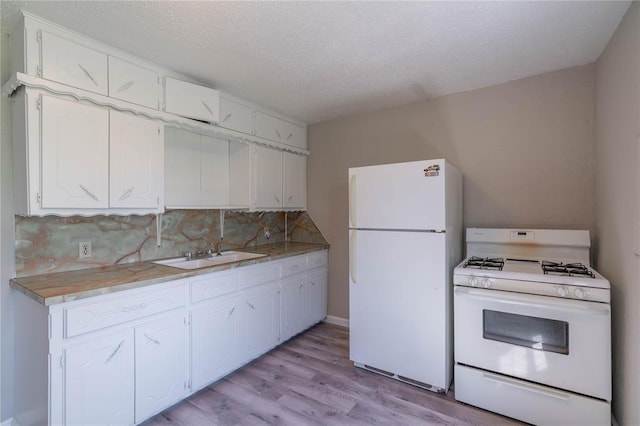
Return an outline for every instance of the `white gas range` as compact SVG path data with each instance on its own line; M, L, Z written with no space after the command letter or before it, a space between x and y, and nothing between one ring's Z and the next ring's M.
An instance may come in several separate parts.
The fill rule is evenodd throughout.
M589 265L589 231L484 229L470 228L467 232L467 258L454 269L455 399L534 424L610 424L611 378L610 283Z

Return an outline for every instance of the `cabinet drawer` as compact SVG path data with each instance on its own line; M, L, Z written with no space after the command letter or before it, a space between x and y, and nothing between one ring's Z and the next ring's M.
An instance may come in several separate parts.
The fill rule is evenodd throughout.
M308 264L308 268L313 268L323 266L327 264L328 260L328 253L325 249L321 251L315 252L307 255Z
M107 96L107 55L89 48L44 31L41 31L41 72L44 79L50 80Z
M297 256L285 259L280 262L280 277L284 277L295 274L303 272L307 269L307 263L306 256Z
M214 123L219 121L219 91L210 88L167 77L165 80L165 111L167 112L185 117Z
M248 268L242 268L240 275L241 287L245 288L268 282L276 280L278 277L278 266L277 262L268 262L268 263Z
M64 323L65 337L67 338L155 314L181 307L185 305L184 289L182 283L172 287L134 295L121 297L103 301L73 306L64 309Z
M220 120L218 124L221 127L234 130L248 134L253 134L253 110L250 108L243 105L224 98L220 98Z
M109 96L118 99L155 109L159 108L159 77L157 73L114 57L109 57L108 61L109 65Z
M306 150L306 129L302 127L259 111L256 111L255 118L255 132L256 136L266 138L281 143L298 147Z
M196 302L234 292L239 289L239 279L237 271L232 273L216 273L196 278L191 280L191 301Z

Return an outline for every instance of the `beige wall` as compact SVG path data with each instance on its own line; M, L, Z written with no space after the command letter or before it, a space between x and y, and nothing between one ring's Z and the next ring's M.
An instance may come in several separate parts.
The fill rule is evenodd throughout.
M594 223L594 145L593 126L594 104L594 69L592 64L401 107L310 125L308 131L310 155L308 166L308 212L331 245L329 283L329 315L348 319L348 308L347 171L348 167L443 157L461 169L464 175L464 227L528 227L593 229Z
M640 202L640 181L638 153L640 130L640 4L636 3L631 6L597 63L595 75L596 80L596 227L599 243L597 260L599 269L612 283L614 389L613 402L615 417L621 425L640 425L640 405L638 401L640 390L640 263L634 251L640 249L639 230L637 224Z

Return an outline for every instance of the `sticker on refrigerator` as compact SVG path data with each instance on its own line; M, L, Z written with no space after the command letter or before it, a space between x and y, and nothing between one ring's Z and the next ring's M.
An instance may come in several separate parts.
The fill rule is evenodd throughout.
M433 166L428 166L425 170L424 168L425 177L428 177L439 176L440 166L438 165L431 165Z

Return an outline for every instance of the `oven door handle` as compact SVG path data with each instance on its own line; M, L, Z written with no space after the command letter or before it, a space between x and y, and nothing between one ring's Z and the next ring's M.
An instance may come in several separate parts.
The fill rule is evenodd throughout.
M455 296L485 301L498 302L502 304L514 306L523 306L550 310L548 309L568 311L581 314L598 315L610 315L610 309L609 305L597 302L570 300L566 300L547 296L529 295L513 293L509 293L502 291L475 289L455 286L454 291Z

